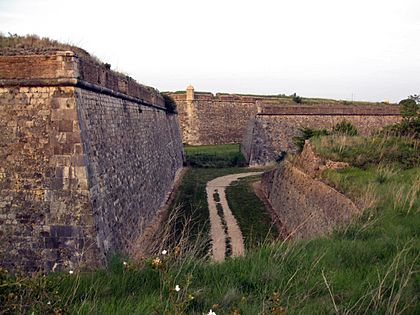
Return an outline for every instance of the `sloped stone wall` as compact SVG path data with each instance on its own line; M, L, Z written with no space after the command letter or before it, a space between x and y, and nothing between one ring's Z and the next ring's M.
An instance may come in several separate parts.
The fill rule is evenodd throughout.
M325 184L317 180L312 178L286 161L280 164L279 167L269 172L264 173L261 182L261 187L273 210L280 221L287 237L297 239L306 239L321 235L331 233L338 226L349 222L351 218L361 212L351 200L337 191Z
M166 113L162 96L155 89L136 84L132 79L122 77L91 61L84 62L71 52L58 52L44 56L32 55L0 56L0 265L10 269L22 268L27 271L102 266L113 253L131 254L131 246L153 219L172 188L177 172L182 168L183 152L181 137L176 115Z
M168 114L164 111L137 104L110 96L105 96L94 92L78 89L77 98L79 116L84 149L86 156L90 195L93 211L93 217L97 230L98 246L103 253L129 252L136 239L142 235L145 229L151 222L159 209L165 201L166 195L171 189L177 172L182 168L183 152L179 129L176 116Z

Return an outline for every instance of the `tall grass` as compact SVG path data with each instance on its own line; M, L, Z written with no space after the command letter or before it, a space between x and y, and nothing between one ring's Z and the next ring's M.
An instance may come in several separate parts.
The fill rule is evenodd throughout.
M323 157L330 160L347 162L354 166L358 167L365 168L371 165L377 165L381 163L386 164L396 164L401 167L406 168L416 167L420 166L420 141L413 138L386 136L365 137L349 136L341 136L333 135L331 136L314 138L312 141L318 154Z

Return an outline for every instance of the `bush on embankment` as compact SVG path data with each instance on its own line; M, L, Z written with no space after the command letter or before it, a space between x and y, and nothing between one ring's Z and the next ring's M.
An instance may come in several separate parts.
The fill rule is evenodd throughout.
M358 134L357 128L349 121L344 119L333 127L331 131L329 131L326 129L320 129L305 127L299 129L300 135L293 137L293 142L296 146L299 152L302 151L306 140L313 138L318 137L329 135L341 135L354 136Z

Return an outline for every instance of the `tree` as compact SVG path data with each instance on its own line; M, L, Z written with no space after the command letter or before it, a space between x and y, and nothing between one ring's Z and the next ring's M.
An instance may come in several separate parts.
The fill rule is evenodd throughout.
M294 102L299 104L302 103L302 98L295 93L292 95L292 99Z
M176 103L173 98L166 94L160 94L163 96L165 104L165 109L166 107L167 112L173 114L173 113L177 113L177 110Z
M417 102L419 100L419 96L410 96L409 98L402 100L399 102L401 115L405 120L410 120L418 118L419 114L419 106Z
M410 99L414 100L417 104L420 104L420 95L416 94L412 94L414 95L409 96L409 100Z

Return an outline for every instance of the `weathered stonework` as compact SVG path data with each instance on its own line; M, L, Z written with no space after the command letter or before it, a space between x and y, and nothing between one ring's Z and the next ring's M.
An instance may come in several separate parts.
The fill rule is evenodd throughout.
M274 114L278 108L284 110L291 109L288 114L295 115L296 110L308 107L316 111L321 115L327 115L323 112L332 107L334 108L371 107L373 112L377 108L381 109L386 106L382 103L354 102L355 106L349 106L348 102L340 100L314 99L304 99L304 104L296 104L292 98L283 96L268 96L248 95L226 94L219 93L215 95L211 93L199 92L194 92L193 86L189 86L186 92L168 93L176 102L179 115L179 120L183 136L183 142L192 145L222 144L233 143L241 143L250 120L257 114L264 110L266 114Z
M240 143L241 139L248 123L249 119L257 113L257 98L251 97L218 94L215 96L210 93L193 93L193 99L187 98L187 94L170 94L172 98L176 101L180 124L183 136L183 142L192 145L222 144L233 143Z
M303 239L312 238L316 236L331 233L338 226L349 222L360 211L352 201L337 191L325 184L317 180L312 178L285 160L274 170L264 173L261 182L261 188L277 217L280 221L286 238Z
M58 52L48 55L0 56L0 265L10 269L22 268L27 271L82 267L97 267L105 264L107 257L118 252L131 255L131 246L150 223L164 202L183 161L183 149L176 116L166 113L162 96L155 89L137 84L132 79L123 77L108 70L102 65L79 58L72 52Z
M300 129L305 127L330 130L338 123L344 120L348 120L355 125L361 135L369 135L383 127L400 121L401 118L398 106L308 106L262 107L262 111L258 114L250 121L242 142L242 151L250 165L262 165L275 161L282 151L291 152L297 151L292 139L300 134Z

